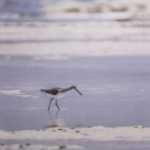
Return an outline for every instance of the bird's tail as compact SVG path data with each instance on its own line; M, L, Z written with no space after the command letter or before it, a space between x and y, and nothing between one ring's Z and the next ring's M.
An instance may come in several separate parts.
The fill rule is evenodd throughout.
M42 89L41 89L42 92L46 91Z

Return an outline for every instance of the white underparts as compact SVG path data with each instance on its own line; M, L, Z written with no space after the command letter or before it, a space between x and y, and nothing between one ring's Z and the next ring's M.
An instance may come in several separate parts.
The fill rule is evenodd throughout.
M59 93L56 95L49 94L47 95L56 99L61 98L65 96L67 92L62 92L64 93Z

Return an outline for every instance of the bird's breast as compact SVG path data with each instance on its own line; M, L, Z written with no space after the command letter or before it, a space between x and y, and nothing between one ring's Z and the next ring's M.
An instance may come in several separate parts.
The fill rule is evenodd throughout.
M64 93L58 93L56 96L56 98L61 98L65 96L66 94L66 92L62 92Z
M58 93L55 95L49 94L47 95L56 99L64 97L66 94L66 92L62 92L64 93L61 92L59 93Z

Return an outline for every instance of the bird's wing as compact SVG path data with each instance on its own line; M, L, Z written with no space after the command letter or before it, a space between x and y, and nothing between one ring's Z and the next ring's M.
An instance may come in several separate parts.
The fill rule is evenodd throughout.
M50 90L48 89L40 90L42 91L49 94L56 95L59 91L59 89L58 88L55 88L51 89Z

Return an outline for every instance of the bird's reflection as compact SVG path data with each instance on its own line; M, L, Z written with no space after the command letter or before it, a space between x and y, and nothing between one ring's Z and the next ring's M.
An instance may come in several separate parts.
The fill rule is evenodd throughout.
M47 123L46 128L57 127L62 127L66 126L64 121L59 119L58 120L58 115L60 111L60 110L57 111L53 117L52 113L49 111L51 110L48 110L50 119L51 120Z

